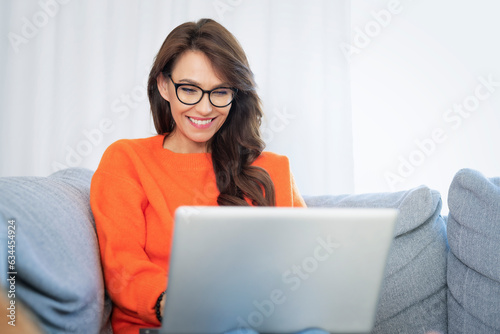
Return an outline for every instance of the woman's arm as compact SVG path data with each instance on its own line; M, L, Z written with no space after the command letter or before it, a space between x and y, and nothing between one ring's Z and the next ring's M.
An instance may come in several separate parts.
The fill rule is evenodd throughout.
M152 324L159 324L154 309L158 296L165 290L167 279L166 268L152 262L145 251L146 235L146 224L144 212L149 202L138 178L134 175L133 168L127 161L126 154L116 149L112 145L104 154L100 164L92 179L90 201L96 224L96 229L99 241L102 264L107 291L116 307L126 314Z

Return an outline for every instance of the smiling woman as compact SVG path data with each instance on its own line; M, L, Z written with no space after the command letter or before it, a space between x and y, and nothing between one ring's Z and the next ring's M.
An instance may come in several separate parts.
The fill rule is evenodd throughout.
M118 140L107 148L92 179L90 200L98 234L106 286L114 305L112 324L115 333L137 333L139 328L159 326L162 320L173 230L173 217L176 209L182 205L301 206L305 204L296 186L286 157L264 151L264 144L259 131L262 115L260 99L256 93L255 84L245 53L233 35L218 23L210 19L203 19L197 22L187 22L174 29L166 38L156 57L148 79L148 94L157 135L149 138Z
M221 205L245 205L249 202L258 205L275 205L274 186L267 171L261 168L251 165L264 149L264 144L259 131L262 115L261 102L256 93L254 78L243 49L233 35L218 23L209 19L202 19L197 23L189 22L176 27L167 37L156 57L148 82L148 90L155 127L159 134L166 134L163 147L177 153L211 153L217 186L220 192L216 202ZM212 94L222 87L236 91L229 102L219 106L213 104ZM202 96L192 101L184 101L179 98L179 88L187 87L182 84L189 84L193 93L198 89ZM200 86L214 90L203 100L204 93L202 89L194 86ZM180 93L184 97L188 92ZM177 85L173 79L179 80Z
M210 61L205 54L199 51L186 51L177 61L176 65L168 79L162 74L157 76L158 89L163 98L170 103L172 118L176 125L172 132L165 138L164 147L178 153L191 153L208 152L207 144L224 123L229 113L231 103L234 97L231 89L216 88L223 86L220 80L212 68ZM207 87L216 87L209 91L204 91L194 83L200 86ZM217 106L213 103L213 99L223 101ZM180 79L178 84L173 81L172 76Z

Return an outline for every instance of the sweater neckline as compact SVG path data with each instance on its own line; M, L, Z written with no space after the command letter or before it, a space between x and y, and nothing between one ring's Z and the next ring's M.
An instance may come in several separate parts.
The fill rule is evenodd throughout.
M164 139L169 134L162 134L154 137L153 147L155 151L158 155L161 161L168 163L170 168L176 168L184 170L203 169L212 168L212 162L211 153L177 153L163 147Z

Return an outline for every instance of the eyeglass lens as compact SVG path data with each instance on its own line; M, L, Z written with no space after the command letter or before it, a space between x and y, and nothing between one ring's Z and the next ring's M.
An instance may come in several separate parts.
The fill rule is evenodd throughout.
M179 99L182 103L189 104L196 104L201 100L203 95L203 91L198 87L190 85L180 85L177 89L177 95ZM209 97L210 101L214 106L218 107L222 107L226 106L231 103L233 99L235 94L233 90L229 88L221 88L211 91Z

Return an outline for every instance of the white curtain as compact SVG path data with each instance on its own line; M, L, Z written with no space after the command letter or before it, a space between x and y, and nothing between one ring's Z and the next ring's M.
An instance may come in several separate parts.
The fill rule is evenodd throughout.
M8 0L0 2L0 34L2 38L0 54L0 176L33 175L45 176L59 169L76 166L95 169L106 147L118 139L147 137L155 134L146 93L147 76L154 57L166 36L174 27L184 22L209 17L219 21L237 37L246 52L256 77L266 116L262 130L268 150L289 156L299 189L305 194L345 193L354 191L353 152L350 104L349 67L338 45L349 38L349 0L315 0L311 1L269 0L190 0L165 1L115 0Z

